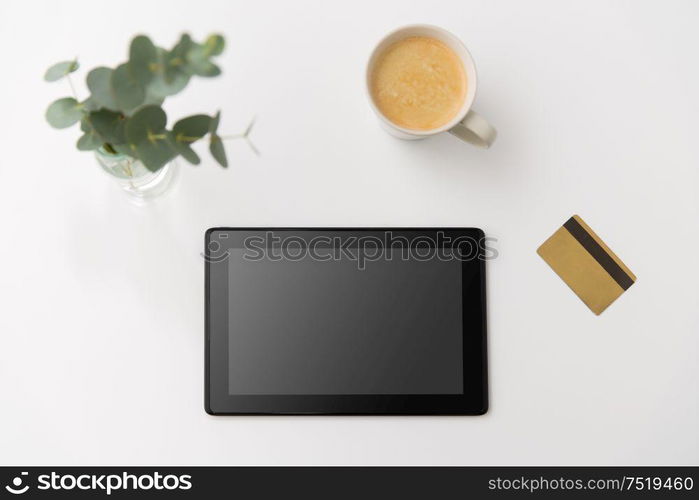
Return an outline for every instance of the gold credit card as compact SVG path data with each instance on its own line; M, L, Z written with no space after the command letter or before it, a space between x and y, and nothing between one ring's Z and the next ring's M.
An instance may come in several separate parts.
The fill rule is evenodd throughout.
M537 252L562 279L597 316L603 311L636 281L636 277L578 215L574 215L538 248Z

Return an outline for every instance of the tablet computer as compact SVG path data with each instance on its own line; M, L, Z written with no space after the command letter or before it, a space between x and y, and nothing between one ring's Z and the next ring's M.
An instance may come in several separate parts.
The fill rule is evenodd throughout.
M488 408L486 342L485 264L487 247L483 231L473 228L333 228L323 229L277 228L210 228L205 235L206 328L205 410L213 415L256 414L484 414Z

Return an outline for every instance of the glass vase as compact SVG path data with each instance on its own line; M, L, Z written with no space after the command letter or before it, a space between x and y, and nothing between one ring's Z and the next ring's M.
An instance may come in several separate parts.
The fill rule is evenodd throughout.
M173 160L154 173L147 169L142 162L127 155L117 153L113 154L101 148L94 152L98 162L104 171L108 173L127 194L133 200L139 202L147 201L163 195L171 188L177 176L178 166Z

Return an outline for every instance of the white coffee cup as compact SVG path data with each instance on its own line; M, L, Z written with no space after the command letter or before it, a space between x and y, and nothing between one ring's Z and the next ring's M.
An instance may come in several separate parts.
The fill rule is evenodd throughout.
M471 109L477 88L477 75L475 65L471 56L463 43L454 35L446 30L436 26L421 24L403 26L391 32L380 41L373 50L366 67L366 87L369 100L372 108L379 118L382 126L390 134L401 139L412 140L420 139L444 132L448 132L465 141L480 147L488 148L494 141L497 134L496 129L477 113ZM461 59L466 75L468 84L464 102L458 114L448 123L440 127L428 130L412 130L396 125L381 113L373 99L371 91L371 76L378 57L390 45L405 38L414 36L430 37L441 41L454 51Z

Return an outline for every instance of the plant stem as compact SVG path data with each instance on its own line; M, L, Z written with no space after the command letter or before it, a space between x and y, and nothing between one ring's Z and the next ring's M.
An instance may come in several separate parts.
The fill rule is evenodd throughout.
M256 118L253 118L248 126L245 131L245 132L237 134L230 135L226 135L218 136L223 140L244 139L252 151L258 156L260 156L260 152L252 142L249 137L249 135L255 123Z
M248 137L244 134L233 134L235 135L218 136L222 140L227 140L244 139L252 151L258 156L260 156L260 152Z
M76 91L69 73L65 75L65 77L68 82L71 89L72 94L76 101L78 101L78 99Z
M255 155L259 157L261 155L260 152L257 148L252 142L249 138L250 137L245 137L245 139L248 145L255 154Z
M133 177L133 172L131 168L132 164L132 160L128 159L126 163L126 171L127 175L131 178Z

